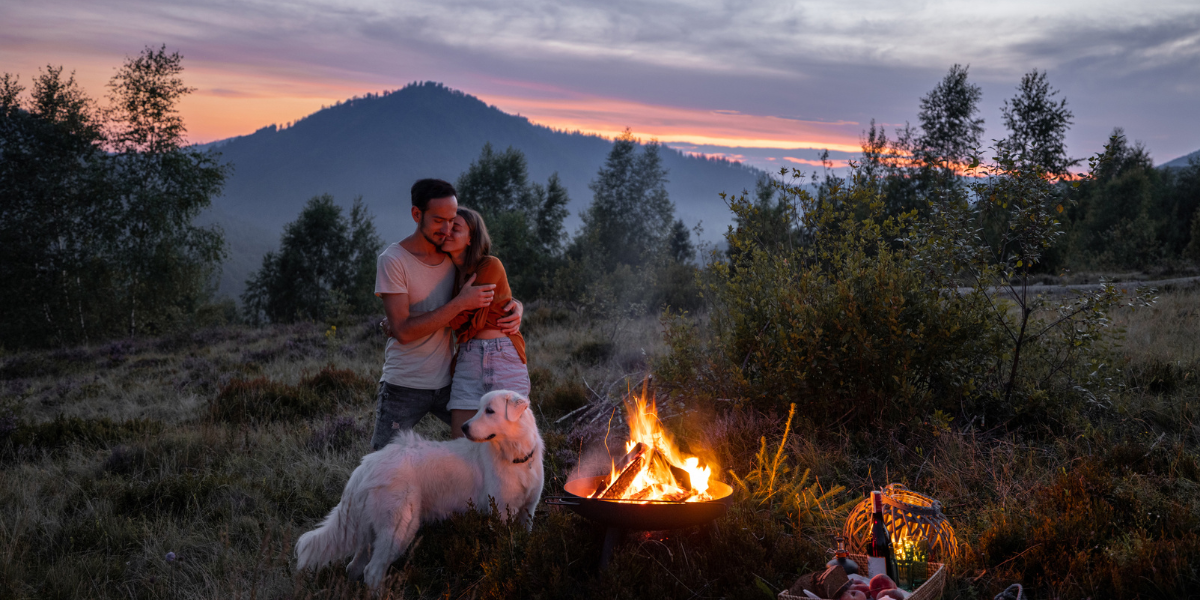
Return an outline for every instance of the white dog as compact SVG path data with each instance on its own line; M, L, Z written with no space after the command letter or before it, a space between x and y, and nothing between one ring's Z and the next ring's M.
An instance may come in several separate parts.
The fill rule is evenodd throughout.
M461 427L467 438L441 442L426 440L411 431L397 434L387 446L364 457L349 479L340 501L318 528L299 537L296 548L299 568L319 567L354 553L347 570L352 579L363 578L374 589L382 583L389 565L406 551L422 522L442 519L468 508L468 503L485 510L494 497L497 508L509 518L520 518L529 529L543 486L543 444L528 399L513 391L497 390L482 396L478 413Z

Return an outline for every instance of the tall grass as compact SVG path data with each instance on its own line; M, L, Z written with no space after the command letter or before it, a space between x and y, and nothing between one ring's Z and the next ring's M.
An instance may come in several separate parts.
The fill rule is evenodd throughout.
M967 420L938 421L925 414L891 427L849 430L819 414L758 412L690 401L686 390L671 390L668 422L688 443L712 454L736 489L734 506L713 530L629 534L605 572L596 571L602 537L593 525L564 509L541 505L531 533L484 512L473 512L423 528L412 551L393 566L385 598L754 598L789 587L798 575L823 565L845 504L890 481L941 499L960 537L963 555L953 566L946 598L987 598L1018 580L1038 597L1185 597L1200 581L1200 457L1200 385L1197 381L1200 293L1169 289L1153 308L1114 314L1125 335L1113 356L1121 379L1111 406L1069 421L1059 437L976 427ZM338 500L351 471L369 449L374 390L384 341L366 320L328 337L324 325L216 329L163 338L6 356L0 359L0 598L368 598L370 591L346 579L341 564L314 572L295 572L292 551L295 537L314 526ZM568 413L601 395L622 393L625 375L639 380L664 345L655 319L600 323L553 307L531 307L526 322L534 405L546 442L547 494L558 493L583 450ZM429 417L417 429L432 438L446 437L446 426ZM246 403L274 389L274 402Z

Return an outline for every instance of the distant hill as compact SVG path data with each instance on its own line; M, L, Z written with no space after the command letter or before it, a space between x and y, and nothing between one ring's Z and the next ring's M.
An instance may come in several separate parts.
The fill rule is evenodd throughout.
M611 142L600 137L553 130L503 112L474 97L428 81L392 92L357 98L321 110L286 127L269 126L252 134L200 146L217 151L235 167L223 194L201 220L224 227L234 255L226 262L218 294L238 295L265 252L277 246L283 225L295 219L305 202L314 195L330 193L345 207L360 194L374 216L376 225L386 242L396 241L412 232L409 189L415 179L434 176L454 182L490 141L499 151L511 146L525 153L532 181L543 182L557 171L572 200L568 229L573 235L580 222L577 214L592 202L588 186L611 149ZM760 171L738 163L694 157L665 147L660 154L669 172L668 190L679 216L691 227L702 220L707 240L718 240L731 218L718 193L751 190Z
M1189 160L1194 158L1196 159L1200 159L1200 150L1196 151L1163 164L1159 167L1180 168L1186 168L1189 164Z

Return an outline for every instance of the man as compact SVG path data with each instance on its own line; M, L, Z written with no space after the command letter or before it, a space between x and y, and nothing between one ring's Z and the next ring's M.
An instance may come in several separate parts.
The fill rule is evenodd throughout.
M372 446L376 451L386 445L398 430L412 428L427 412L450 424L450 414L447 408L450 392L453 333L447 325L459 312L489 306L493 298L495 285L471 286L474 277L468 280L459 294L452 297L455 277L455 268L449 257L439 251L439 247L449 233L457 211L456 191L450 183L436 179L421 179L411 189L413 219L417 225L416 231L402 241L389 245L378 258L375 294L382 299L390 335L385 350L385 360L377 396L378 404ZM500 321L508 333L519 329L523 307L515 300L505 307L511 314Z

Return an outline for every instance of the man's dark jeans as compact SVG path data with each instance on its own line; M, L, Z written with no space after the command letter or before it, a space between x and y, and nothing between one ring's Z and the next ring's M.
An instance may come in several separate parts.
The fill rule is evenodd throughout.
M372 449L378 450L384 447L398 431L412 429L427 413L431 413L446 423L450 424L450 413L447 407L450 397L450 386L435 390L416 389L399 386L380 381L377 396L376 424L372 440Z

